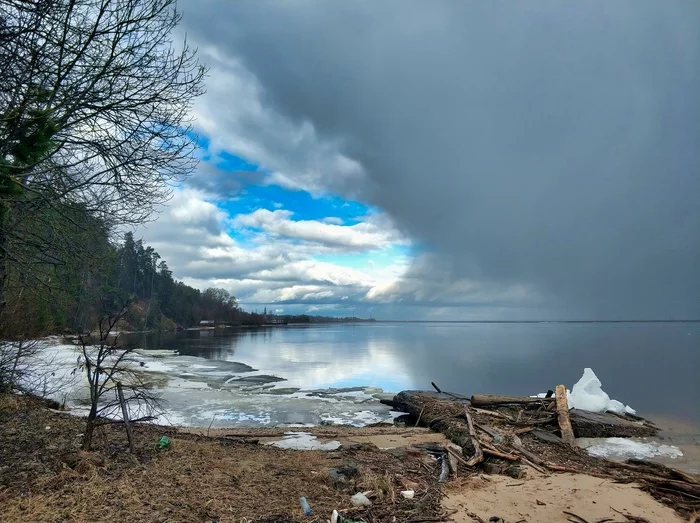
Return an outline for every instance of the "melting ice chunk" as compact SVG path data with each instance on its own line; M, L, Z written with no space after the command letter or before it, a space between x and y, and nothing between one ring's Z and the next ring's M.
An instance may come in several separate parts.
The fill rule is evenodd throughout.
M616 400L611 400L607 393L602 390L601 383L591 368L585 368L583 375L568 394L568 403L569 407L591 412L604 412L608 411L620 414L630 413L635 414L635 410Z
M594 456L607 458L630 459L628 458L645 459L660 456L672 458L676 458L684 456L681 450L674 446L661 444L655 441L643 441L626 438L578 438L576 441L579 447L586 449L589 454Z

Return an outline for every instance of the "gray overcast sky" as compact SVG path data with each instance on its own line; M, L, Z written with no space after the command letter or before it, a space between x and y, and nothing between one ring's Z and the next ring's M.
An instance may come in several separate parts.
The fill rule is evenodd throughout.
M564 318L700 318L700 2L687 1L537 2L368 0L347 2L186 0L178 4L184 13L183 29L212 65L209 93L198 108L203 127L224 144L228 133L238 137L238 151L249 151L257 163L284 164L284 175L302 185L361 200L382 209L395 221L395 227L429 250L416 257L411 268L388 294L405 303L418 302L430 286L475 282L504 306L537 307L537 315ZM340 154L350 167L336 171L323 168L330 151ZM292 140L279 131L285 125L307 130ZM251 110L250 94L261 106Z

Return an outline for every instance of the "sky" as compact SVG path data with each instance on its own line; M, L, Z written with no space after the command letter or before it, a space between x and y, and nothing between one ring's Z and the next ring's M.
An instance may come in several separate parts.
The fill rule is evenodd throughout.
M205 93L192 108L200 161L197 171L175 191L169 205L139 234L166 259L176 278L202 289L213 285L229 290L247 310L401 319L467 320L700 319L700 3L679 1L559 2L356 0L352 2L179 0L183 20L176 37L186 36L209 69Z

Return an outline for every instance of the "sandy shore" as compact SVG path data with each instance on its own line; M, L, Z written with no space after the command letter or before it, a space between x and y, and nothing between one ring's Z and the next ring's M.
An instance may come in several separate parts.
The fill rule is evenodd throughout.
M607 479L581 474L560 474L544 476L533 471L528 478L522 481L498 475L488 476L481 475L450 485L443 500L444 508L459 510L452 517L457 523L471 523L475 521L469 514L475 514L487 521L495 515L509 523L522 522L564 523L572 521L570 514L575 514L592 523L607 518L611 521L625 521L620 512L643 518L655 523L679 523L687 521L668 507L663 505L641 490L634 484L619 484Z

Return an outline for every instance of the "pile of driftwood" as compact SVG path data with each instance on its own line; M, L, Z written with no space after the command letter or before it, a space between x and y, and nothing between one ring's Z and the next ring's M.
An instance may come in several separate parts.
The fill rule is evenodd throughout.
M525 466L542 473L561 472L586 473L603 476L611 476L621 481L634 481L639 483L654 496L686 515L700 509L700 482L695 476L660 465L631 461L620 463L591 457L577 447L575 439L582 437L646 437L656 435L659 430L654 424L638 416L608 413L598 414L568 408L566 389L562 384L544 398L485 395L474 395L470 398L442 391L434 384L436 391L402 391L391 400L382 401L394 409L407 414L407 423L425 426L444 434L451 443L442 449L445 455L444 461L456 474L458 464L471 470L510 475L517 479L526 475Z

